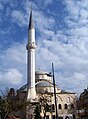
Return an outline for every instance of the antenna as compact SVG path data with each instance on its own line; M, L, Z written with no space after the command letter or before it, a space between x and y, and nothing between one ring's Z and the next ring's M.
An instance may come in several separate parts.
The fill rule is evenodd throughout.
M56 94L55 81L54 70L54 66L52 62L52 70L53 76L53 80L54 92L55 103L56 111L56 119L58 119L58 115L57 106Z

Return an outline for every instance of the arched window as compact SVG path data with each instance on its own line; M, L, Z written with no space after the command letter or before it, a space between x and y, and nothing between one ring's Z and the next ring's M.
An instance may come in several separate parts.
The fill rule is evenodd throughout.
M52 106L52 111L55 111L55 107L53 103Z
M60 103L58 106L58 109L62 109L62 107Z
M75 108L74 107L74 104L71 104L71 109Z
M42 110L41 109L41 105L39 105L40 113Z
M67 97L67 101L69 104L70 100L70 97Z
M68 115L67 117L66 115L65 119L69 119Z
M64 107L66 110L68 108L67 104L65 104Z
M49 119L49 115L46 115L46 119Z
M50 105L46 104L46 112L49 112L50 108L49 110Z

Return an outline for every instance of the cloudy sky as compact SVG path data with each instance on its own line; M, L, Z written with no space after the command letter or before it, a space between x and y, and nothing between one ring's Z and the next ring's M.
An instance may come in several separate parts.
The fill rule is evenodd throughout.
M82 92L84 88L87 88L88 84L88 0L32 0L32 2L29 0L0 0L0 90L3 90L8 87L13 87L17 89L26 83L27 77L26 79L26 74L27 70L26 69L27 62L26 53L27 55L26 46L28 38L28 25L30 12L30 8L31 4L32 4L34 21L35 22L36 36L36 45L37 43L36 52L36 70L40 69L46 71L51 72L51 66L52 62L54 63L55 71L55 77L58 87L64 90L70 91L78 93Z

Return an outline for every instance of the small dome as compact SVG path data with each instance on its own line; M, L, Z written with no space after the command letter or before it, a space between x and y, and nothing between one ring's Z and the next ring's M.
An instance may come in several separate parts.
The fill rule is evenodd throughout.
M34 73L37 75L42 75L43 73L43 75L47 74L47 72L39 70L38 70Z
M22 86L18 91L27 91L27 84L26 84Z

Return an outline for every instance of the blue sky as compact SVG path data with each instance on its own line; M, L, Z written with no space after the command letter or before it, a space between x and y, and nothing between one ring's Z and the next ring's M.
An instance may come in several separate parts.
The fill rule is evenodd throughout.
M27 69L26 71L27 60L26 55L27 51L26 50L26 46L28 38L28 26L30 11L30 7L32 3L34 21L35 22L36 36L36 45L37 43L36 52L36 70L40 69L46 71L51 72L51 65L53 61L55 68L55 76L58 87L64 90L70 91L78 93L82 92L84 88L88 87L88 1L86 0L33 0L32 2L28 0L0 0L0 90L5 90L5 88L9 87L13 87L17 89L26 83L27 77L26 79L26 75Z

